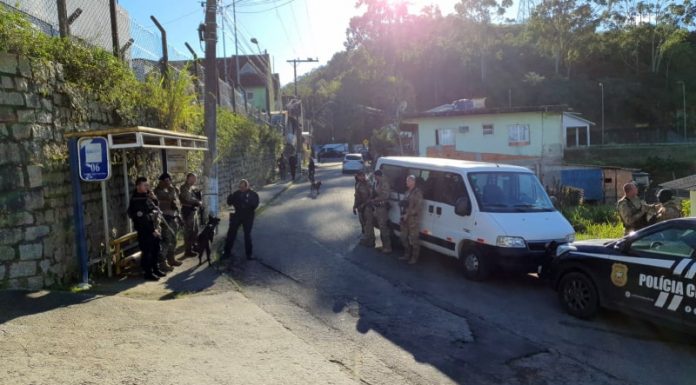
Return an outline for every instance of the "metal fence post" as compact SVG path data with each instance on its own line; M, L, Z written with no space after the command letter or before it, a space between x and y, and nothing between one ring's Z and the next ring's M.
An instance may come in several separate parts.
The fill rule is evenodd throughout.
M116 0L109 0L110 16L111 21L111 25L112 45L113 55L118 58L120 57L120 48L118 32L117 11L116 4Z
M69 36L70 32L67 11L67 7L66 0L57 0L57 5L59 28L60 38L65 38Z
M167 38L166 31L159 22L155 16L151 16L151 19L160 31L161 32L162 50L161 67L162 75L165 80L165 82L168 81L167 76L168 63L168 59Z

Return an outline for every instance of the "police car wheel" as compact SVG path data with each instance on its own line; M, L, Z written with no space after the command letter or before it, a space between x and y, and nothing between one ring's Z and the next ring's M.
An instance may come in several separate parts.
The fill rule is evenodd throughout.
M488 263L482 255L481 252L473 248L464 251L460 259L466 278L478 281L482 281L488 278L490 274L490 268Z
M585 319L593 317L598 312L599 304L598 294L593 282L586 274L578 272L570 272L561 279L559 286L559 297L562 307L570 314L576 317Z

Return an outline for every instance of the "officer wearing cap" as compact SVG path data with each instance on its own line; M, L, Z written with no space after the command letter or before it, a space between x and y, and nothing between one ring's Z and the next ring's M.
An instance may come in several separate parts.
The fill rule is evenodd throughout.
M181 213L184 224L184 234L185 256L197 256L193 249L198 234L198 227L196 219L196 213L201 205L201 196L199 191L195 186L197 179L196 175L192 173L187 174L185 183L181 186L179 196L182 207Z
M179 209L180 205L178 197L179 193L178 189L173 185L170 174L166 172L159 176L159 182L154 192L166 223L163 227L161 245L161 249L159 257L159 269L165 271L172 271L174 266L180 266L182 263L175 259L175 253L180 216Z
M132 221L138 237L138 244L141 251L141 266L143 270L145 280L152 281L156 281L167 274L158 269L156 262L159 254L161 234L161 229L159 223L157 201L154 195L149 189L149 185L146 177L138 177L136 180L136 188L131 197L128 209L128 214Z
M667 189L663 189L658 192L657 196L659 203L657 211L656 219L658 222L667 220L671 219L680 218L682 215L680 204L676 199L673 199L673 194L671 190Z
M376 222L380 230L380 235L382 242L382 252L387 254L392 252L390 230L388 226L389 216L389 197L391 190L389 183L386 178L384 178L381 170L376 170L374 174L376 182L373 190L371 199L368 201L368 205L372 210L368 209L365 213L365 235L360 243L366 246L373 246L375 242L374 223Z

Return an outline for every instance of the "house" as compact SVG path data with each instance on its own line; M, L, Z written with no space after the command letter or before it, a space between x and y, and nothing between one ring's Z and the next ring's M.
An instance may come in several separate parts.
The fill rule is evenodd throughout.
M691 216L696 215L696 174L677 179L667 182L660 184L660 187L665 188L671 189L677 197L690 199L691 207Z
M246 102L257 110L267 112L281 110L282 108L280 93L280 79L277 73L274 74L271 67L270 55L266 53L260 55L246 55L232 56L225 58L217 58L217 65L220 78L225 80L231 84L237 83L237 69L239 69L239 86L236 88L241 88L246 98Z
M562 164L564 151L567 147L590 146L590 126L595 124L572 112L565 106L551 106L496 108L485 108L479 103L464 103L457 101L449 107L443 106L425 112L407 115L402 120L400 128L404 148L411 149L413 155L515 164L528 167L541 176L544 166Z

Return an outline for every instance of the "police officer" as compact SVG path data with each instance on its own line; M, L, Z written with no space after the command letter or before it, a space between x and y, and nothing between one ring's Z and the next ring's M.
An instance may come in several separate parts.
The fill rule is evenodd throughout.
M251 189L249 183L246 179L242 179L239 184L239 189L231 194L227 198L227 204L234 207L234 211L230 216L230 222L224 249L224 257L230 257L239 227L243 226L244 237L245 253L248 260L254 259L251 235L256 209L259 205L260 201L257 193Z
M401 208L400 227L400 239L405 251L404 255L398 259L403 260L408 260L408 264L413 264L418 263L420 246L419 243L419 229L423 199L423 195L420 189L416 185L416 177L410 174L406 179L407 190L404 199L400 203Z
M138 244L141 251L141 265L144 272L144 279L150 281L157 281L166 274L157 268L156 263L159 253L161 233L160 227L158 222L157 205L157 201L154 195L149 189L149 185L146 177L138 177L136 180L136 188L130 200L128 210L128 214L132 221L138 237Z
M180 216L179 209L179 190L173 185L170 174L166 173L160 175L158 185L154 191L164 218L166 224L162 229L161 250L159 258L159 269L165 271L172 271L174 266L180 266L182 263L176 260L175 255Z
M367 210L365 217L365 236L361 242L365 246L373 246L375 242L374 223L376 221L380 230L380 235L382 242L382 252L387 254L392 252L391 244L390 231L388 225L389 202L388 201L391 190L389 183L384 177L381 169L374 172L376 183L374 187L372 197L368 202L368 206L372 206L373 210Z
M367 210L372 210L371 205L369 208L368 203L371 198L372 191L365 174L363 171L359 171L356 176L355 190L354 197L353 214L358 216L359 221L361 225L363 236L365 233L365 219ZM374 240L373 240L370 246L374 245Z
M680 218L682 215L680 204L676 199L673 199L673 194L671 190L667 189L663 189L658 192L657 197L660 203L657 212L656 219L658 222L667 220L671 219Z
M624 226L626 235L633 231L636 231L648 225L650 217L654 216L656 209L655 205L649 205L642 201L638 196L638 188L634 183L630 182L623 185L624 195L617 203L617 209Z
M198 224L196 220L196 214L197 210L201 205L200 192L195 186L197 179L196 175L192 173L187 174L185 183L181 187L179 197L182 207L181 213L184 224L184 234L185 256L198 256L193 250L198 232Z

